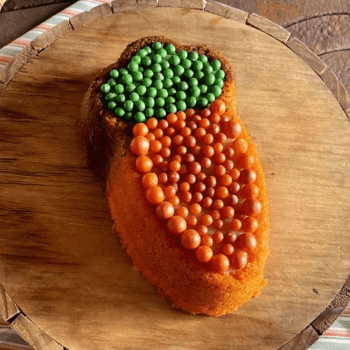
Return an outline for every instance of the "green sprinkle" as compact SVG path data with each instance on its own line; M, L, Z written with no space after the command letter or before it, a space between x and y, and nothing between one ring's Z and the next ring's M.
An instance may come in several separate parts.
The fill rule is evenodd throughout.
M166 107L167 112L170 113L176 113L177 111L176 105L174 104L168 104Z
M131 121L133 117L133 113L131 112L127 112L124 116L125 120L130 121Z
M144 113L147 119L148 118L149 118L153 116L154 114L154 109L152 108L147 108L144 112Z
M184 72L184 77L188 79L192 78L194 74L195 73L191 70L189 69Z
M197 61L198 59L198 53L194 51L193 51L189 53L188 58L192 61Z
M208 100L206 98L202 97L200 97L197 102L198 102L199 107L203 108L207 106L208 104Z
M133 82L133 78L130 74L126 74L122 77L122 81L127 85L131 84Z
M134 105L133 101L129 100L128 100L124 102L124 109L129 112L133 110Z
M152 65L152 61L150 57L146 56L142 58L141 63L144 66L148 67ZM136 57L138 57L137 55Z
M156 42L152 44L152 49L154 50L158 50L162 48L162 44L160 42Z
M189 87L188 83L184 81L180 82L177 86L178 90L183 91L187 90Z
M194 75L195 78L199 81L206 75L201 71L196 71Z
M173 83L171 79L167 78L168 79L164 79L163 84L164 88L168 89L169 88L173 85Z
M172 78L174 75L174 73L172 69L166 69L162 72L164 73L164 77L167 78Z
M158 63L154 63L156 64L153 64L151 68L154 73L158 73L162 71L162 68L160 64Z
M159 97L155 100L155 104L159 107L163 107L165 105L165 101L164 98Z
M172 87L168 89L168 94L171 95L177 94L176 93L176 89Z
M162 59L161 55L157 54L155 56L154 54L153 61L154 62L158 64L162 61Z
M136 81L142 81L143 79L143 74L139 71L137 71L133 73L133 80Z
M225 82L221 79L217 78L218 79L215 79L214 85L216 85L220 87L221 89L223 87L224 83Z
M176 106L179 111L183 111L186 110L187 107L185 101L181 101L183 100L179 101L176 103Z
M211 86L210 91L210 92L214 94L215 97L217 97L221 95L221 88L219 86L215 85L213 86Z
M139 65L135 62L133 61L129 63L128 66L127 66L130 72L135 72L139 69Z
M155 80L153 83L154 89L155 87L158 91L159 90L163 88L163 84L161 80Z
M181 61L179 57L176 55L172 55L171 57L170 55L169 62L170 64L174 66L175 66L179 65Z
M166 115L167 114L165 109L161 108L158 108L156 111L156 116L159 118L164 118Z
M156 73L154 76L154 80L164 80L164 75L161 73Z
M111 86L109 87L113 87L117 85L117 83L115 79L111 78L112 79L109 79L107 83L109 83L107 84Z
M218 71L221 67L221 62L218 60L213 60L210 64L212 67L214 71Z
M190 78L189 81L189 85L192 86L198 86L198 80L195 78Z
M199 87L201 94L205 94L208 90L208 86L203 84L199 86Z
M174 104L176 101L174 97L170 96L166 98L165 101L167 105L170 104Z
M201 91L199 88L200 87L194 86L193 85L190 89L190 95L194 97L198 97L200 95Z
M195 107L196 103L197 103L197 99L195 97L191 96L192 97L187 97L186 102L187 106L191 108Z
M160 89L158 92L158 96L164 99L168 97L168 91L165 89Z
M121 68L119 72L121 75L129 74L128 70L125 68Z
M137 93L141 96L145 95L145 94L147 90L147 88L145 86L141 85L139 85L136 90Z
M118 95L112 92L111 92L107 94L105 98L107 101L111 101L116 99L117 96Z
M129 98L132 102L136 103L135 102L139 100L139 96L136 92L132 92L129 96Z
M188 55L187 51L183 50L182 50L178 52L178 56L181 60L185 60L186 59Z
M101 91L104 93L108 93L111 89L111 86L110 85L106 83L107 84L103 84L101 87Z
M136 85L134 84L130 84L125 87L125 91L128 93L130 93L136 89Z
M115 109L117 105L116 102L112 101L111 100L108 104L108 109L113 110Z
M195 61L193 64L193 66L192 66L194 71L198 71L202 70L203 67L203 63L199 61Z
M215 76L213 74L209 74L205 76L204 80L206 85L213 85L215 81Z
M176 49L174 45L170 44L169 43L166 47L166 50L168 54L174 54L176 51Z
M219 70L215 73L215 77L220 79L224 79L225 75L224 71L223 70Z
M137 112L135 115L135 121L140 122L144 122L146 119L145 114L141 112Z
M175 76L172 78L172 82L175 84L177 84L181 82L181 78L177 76Z
M119 73L118 70L114 69L110 72L110 75L112 78L117 79L119 77Z
M199 61L204 64L205 63L209 62L208 61L208 60L207 56L203 55L199 55L198 60Z
M146 107L149 108L153 108L155 104L155 101L153 97L147 97L144 102L145 102Z
M144 111L146 107L145 103L143 101L139 100L135 102L135 106L136 110L140 111Z
M149 89L148 87L147 94L149 97L153 97L154 98L157 94L157 89L153 87L150 87Z
M202 70L206 75L209 74L213 73L213 69L209 63L205 63Z
M147 56L148 54L147 50L143 49L142 49L138 51L137 54L137 55L141 57L141 58Z
M187 96L185 92L183 91L178 91L176 94L177 101L178 100L185 100Z
M146 71L145 69L144 76L146 78L152 78L154 74L154 73L151 69L147 69Z
M116 116L121 117L123 117L125 114L125 110L123 108L119 107L117 107L114 112Z
M148 78L144 78L142 81L142 85L146 87L147 89L150 85L151 87L152 81L152 80Z
M192 63L189 59L184 59L182 62L182 66L183 66L185 70L187 70L191 67Z
M170 67L170 63L168 61L164 60L159 64L161 65L163 70L168 69Z
M118 103L124 103L126 99L125 95L123 94L119 94L116 99Z
M182 75L185 71L184 67L180 65L178 65L174 67L174 76L178 76L178 77Z
M163 59L167 56L167 51L163 48L162 48L158 50L157 53L160 57L161 55L162 60Z
M131 59L131 61L136 63L136 64L140 65L141 61L142 61L140 56L135 55L135 57L134 55Z
M205 96L205 97L208 101L208 103L212 103L215 99L215 98L214 94L210 93L207 93Z

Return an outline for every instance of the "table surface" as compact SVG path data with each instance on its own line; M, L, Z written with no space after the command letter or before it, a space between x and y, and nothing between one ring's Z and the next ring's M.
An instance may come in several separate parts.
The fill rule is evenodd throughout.
M317 0L306 1L302 0L270 0L266 1L254 0L220 0L218 1L251 13L256 13L265 17L287 29L294 36L306 44L312 51L318 55L335 74L346 89L350 92L350 79L348 74L350 59L350 37L349 33L350 21L350 3L346 0L339 0L335 2L321 2ZM0 48L4 46L52 16L76 2L77 1L49 0L28 0L24 1L14 0L0 1ZM343 315L324 335L311 349L335 349L322 340L323 338L340 336L350 338L350 309L348 308ZM9 349L32 349L21 338L8 328L8 323L0 320L0 348ZM347 349L343 345L348 347L349 344L339 344L339 349Z

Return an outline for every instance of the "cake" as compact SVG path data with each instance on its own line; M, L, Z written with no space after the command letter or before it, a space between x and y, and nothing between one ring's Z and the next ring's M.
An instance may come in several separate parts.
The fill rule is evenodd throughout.
M220 316L233 311L253 297L258 296L266 282L262 274L269 251L269 214L265 178L257 150L236 111L236 83L234 71L226 58L218 51L206 45L183 45L174 40L161 36L154 36L140 39L128 45L116 62L103 69L93 81L84 97L79 125L87 157L88 166L104 185L115 230L132 261L133 268L140 273L165 297L176 307L194 314Z

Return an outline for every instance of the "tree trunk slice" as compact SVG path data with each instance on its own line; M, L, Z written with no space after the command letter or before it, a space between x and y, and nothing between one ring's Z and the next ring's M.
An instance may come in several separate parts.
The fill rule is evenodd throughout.
M11 322L35 345L29 326L33 324L57 343L71 350L136 348L149 349L179 348L194 349L307 349L326 328L321 321L328 307L332 318L349 300L349 281L332 308L328 306L345 283L348 274L350 243L348 239L350 203L348 199L350 192L349 162L350 154L350 127L345 112L348 97L338 87L333 94L309 65L325 77L330 76L304 47L292 42L295 53L279 39L270 35L275 31L261 21L255 23L261 30L205 10L167 7L150 8L142 7L109 15L107 11L91 11L84 24L82 17L59 39L57 31L47 37L50 44L38 40L44 49L29 64L19 66L3 84L8 84L0 100L0 160L3 168L0 173L1 193L0 279L7 293L29 318L24 321L21 313ZM85 91L96 74L104 67L117 60L127 44L141 37L157 34L175 38L184 44L208 44L225 54L237 72L239 114L257 144L267 180L271 218L271 253L265 271L268 282L261 295L229 315L218 318L191 315L173 308L167 300L162 299L140 274L135 273L113 230L106 199L99 183L85 166L84 154L78 143L75 123ZM229 18L239 13L208 2L211 12L219 11ZM341 96L342 106L338 103L337 96Z

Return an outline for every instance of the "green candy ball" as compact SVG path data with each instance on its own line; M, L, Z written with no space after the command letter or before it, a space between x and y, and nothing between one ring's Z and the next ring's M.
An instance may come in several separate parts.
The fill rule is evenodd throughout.
M204 85L200 85L199 87L201 94L205 94L208 90L208 86L207 86L203 84Z
M125 89L126 92L129 93L133 92L136 88L136 85L134 84L130 84L126 86Z
M188 69L188 71L187 69L184 73L184 77L188 79L192 78L194 75L194 74L193 70Z
M136 63L136 64L140 65L140 64L142 60L140 56L135 55L135 57L134 55L131 59L131 61Z
M192 97L187 97L186 102L187 106L191 108L195 107L196 103L197 103L197 99L195 97L191 96Z
M177 76L175 76L172 78L172 82L175 84L177 84L181 82L181 78Z
M162 49L157 50L157 54L163 59L167 56L167 52L164 48L160 48Z
M138 51L136 55L137 55L142 58L143 57L147 56L148 54L147 50L143 49L142 49Z
M129 66L127 66L129 71L131 72L135 72L139 69L139 65L136 62L132 61L127 65Z
M107 101L111 101L116 99L117 96L118 95L112 92L111 92L107 94L105 98Z
M205 63L202 70L206 76L207 75L213 73L213 69L209 63Z
M122 77L122 82L123 80L124 84L128 85L132 83L133 82L133 78L130 74L126 74Z
M169 96L165 99L165 103L168 105L170 104L174 104L176 101L174 97L170 96Z
M205 97L208 101L208 103L212 103L215 99L215 97L213 93L207 93L205 96Z
M154 54L153 61L154 62L158 64L162 61L162 59L161 55L157 54L155 56Z
M145 95L145 94L147 90L146 86L140 85L136 88L136 92L141 96Z
M198 86L198 80L195 78L190 78L189 81L189 85L192 86Z
M128 100L124 102L124 108L127 112L131 112L133 109L134 105L133 101L129 100Z
M177 85L178 92L179 91L184 91L188 89L189 87L188 83L184 81L183 81L181 82Z
M170 67L170 63L168 61L164 60L160 63L160 64L163 70L168 69Z
M193 70L196 71L201 71L203 67L203 63L199 61L195 61L192 66Z
M157 110L156 108L156 116L159 118L164 118L166 115L166 110L162 108L158 108Z
M186 110L187 107L185 101L181 101L183 100L179 101L176 103L176 106L179 111L183 111Z
M168 89L168 94L171 95L177 94L176 93L176 89L172 87Z
M148 54L152 53L152 50L150 46L146 46L144 49L147 53Z
M182 65L184 68L186 70L190 68L192 64L191 60L187 59L185 59L182 61Z
M163 84L161 80L155 80L153 83L153 87L158 90L162 89L163 88Z
M199 106L199 107L203 108L207 106L208 104L208 100L206 98L202 97L200 97L197 101L197 102Z
M184 67L180 65L178 65L174 67L174 76L178 76L178 77L182 75L185 71Z
M162 68L160 64L158 63L154 63L156 64L153 64L151 68L154 73L158 73L162 71Z
M186 59L188 55L187 51L183 50L180 50L177 55L178 55L178 56L181 60L185 60Z
M144 113L146 117L146 118L150 118L150 117L154 116L154 109L152 108L147 108L144 112Z
M201 71L196 71L194 75L195 78L199 81L206 75Z
M144 111L146 107L145 103L143 101L139 100L135 102L135 106L136 110L140 111Z
M168 104L166 107L167 112L170 113L176 113L177 111L176 105L174 104Z
M156 42L152 44L152 49L156 51L162 48L162 43L158 42Z
M213 74L209 74L204 77L204 81L206 85L213 85L215 81L215 76Z
M144 77L147 78L152 78L154 74L154 72L150 69L148 69L144 71Z
M163 107L165 105L165 101L164 98L159 97L155 100L155 104L159 107Z
M112 78L108 80L107 84L111 87L113 87L117 85L117 83L115 79Z
M153 87L149 87L147 90L147 95L150 97L154 98L157 94L157 89Z
M123 108L119 107L117 107L114 112L116 116L121 117L123 117L125 114L125 110Z
M190 95L194 97L199 97L199 96L201 92L200 88L196 86L192 86L190 89Z
M116 102L112 101L111 100L108 104L108 109L113 110L116 108L117 104Z
M124 103L126 99L125 95L123 94L119 94L116 99L118 103Z
M101 88L101 92L105 93L106 94L111 90L111 86L110 85L106 83L107 84L102 84Z
M119 72L121 76L126 75L124 74L129 74L128 70L127 69L123 67L123 68L120 69Z
M158 92L158 96L164 99L166 99L168 96L168 91L165 89L160 89Z
M142 81L143 79L143 74L139 71L137 71L133 73L133 80L137 82Z
M194 51L193 51L189 53L188 58L192 61L197 61L198 59L198 53Z
M214 71L218 71L221 67L221 62L218 60L213 60L210 64Z
M198 60L199 61L203 63L204 64L208 62L208 60L207 56L203 55L199 55Z
M176 96L177 100L181 100L179 101L185 100L187 96L185 92L183 91L178 91L176 94Z
M119 73L118 70L114 69L110 72L110 75L112 78L117 79L119 77Z
M164 73L164 77L167 78L172 78L174 75L174 73L172 69L166 69L162 72Z
M155 105L155 101L153 97L149 97L145 98L145 101L144 101L147 108L153 108Z
M146 56L142 58L141 63L143 66L148 67L152 65L152 61L150 57Z
M145 114L141 112L137 112L135 115L134 119L136 120L134 121L140 122L138 123L143 122L147 119L146 118Z
M169 55L172 54L174 54L176 51L176 49L174 45L170 44L169 43L166 47L166 50Z
M134 101L134 103L138 101L140 97L139 96L136 92L132 92L129 96L129 98L133 103Z
M161 73L155 73L155 74L153 78L155 80L164 80L164 75Z
M131 112L127 112L124 116L125 120L130 121L131 121L133 117L133 113Z
M219 86L215 85L213 86L211 86L210 91L215 97L217 97L221 95L221 88Z
M164 88L168 89L169 88L173 85L173 83L171 79L167 78L168 79L164 79L163 84Z
M224 79L225 75L224 71L223 70L219 70L215 73L215 77L220 79Z
M180 64L181 60L177 55L172 55L171 57L170 55L169 62L170 64L174 66L176 66Z
M215 79L214 85L216 85L220 87L221 89L223 87L224 83L225 82L221 79L217 78L218 79Z
M147 88L151 86L152 84L152 80L148 78L144 78L142 81L142 85L146 87Z

